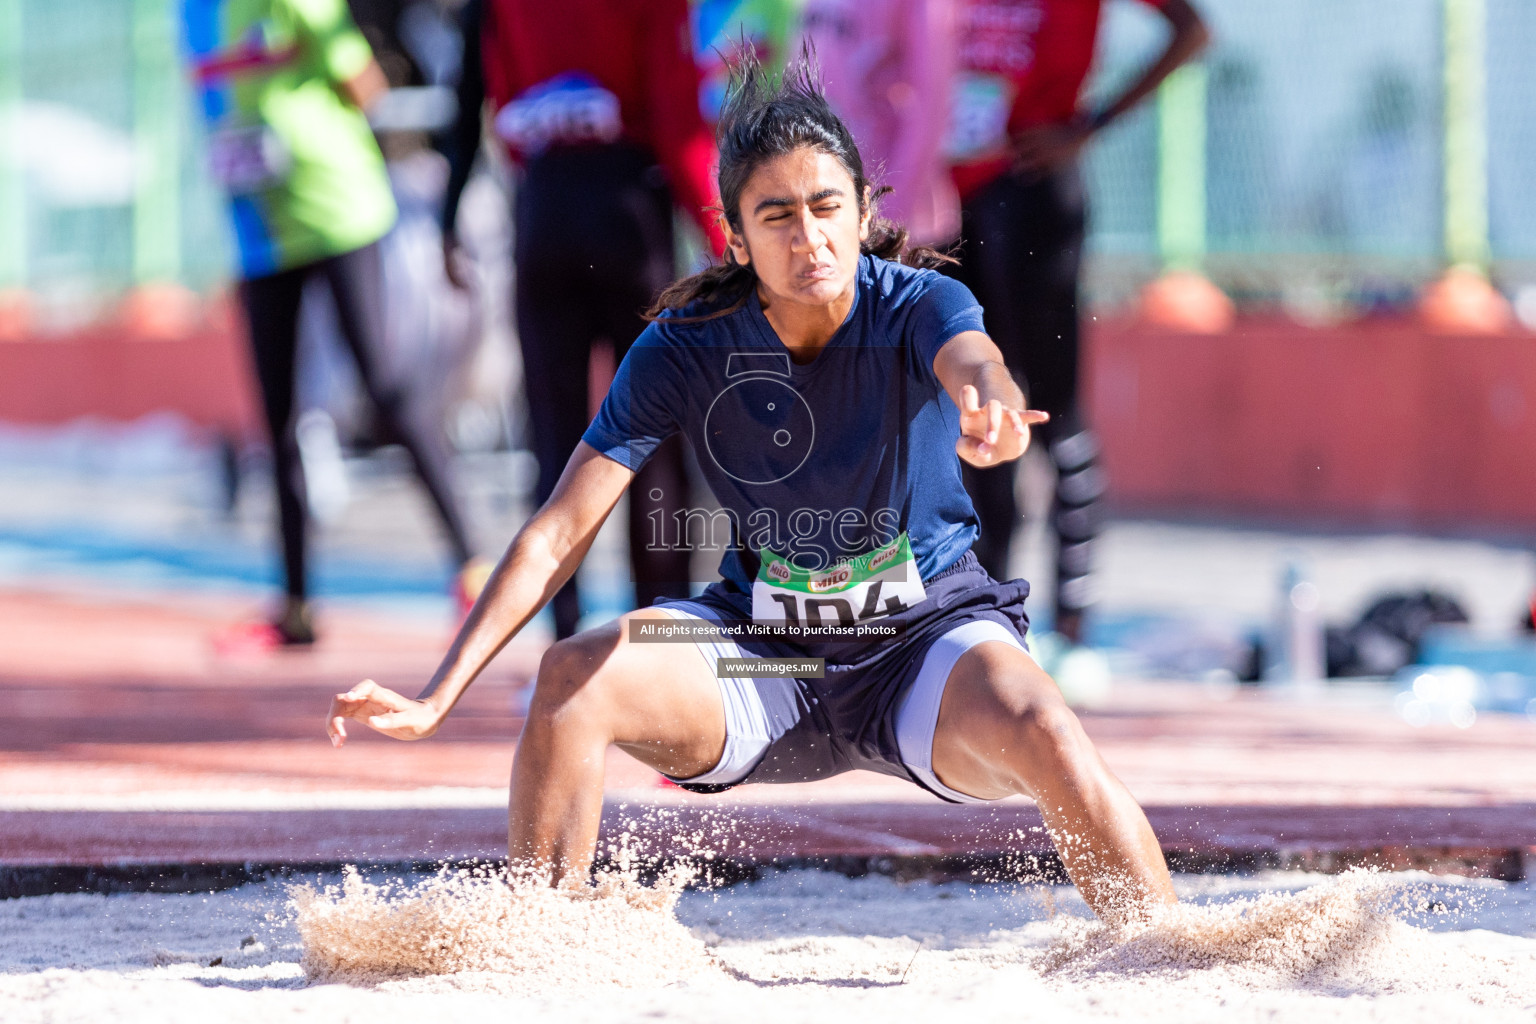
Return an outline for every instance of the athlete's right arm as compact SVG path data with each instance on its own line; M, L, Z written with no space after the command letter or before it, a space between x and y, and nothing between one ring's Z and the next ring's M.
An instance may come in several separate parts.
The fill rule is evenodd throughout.
M513 636L543 607L574 573L608 515L634 477L634 472L582 442L570 459L552 495L518 533L490 577L482 593L427 687L415 701L368 680L333 698L326 728L334 745L341 746L347 738L345 719L356 719L386 735L405 740L423 739L433 734L466 689Z

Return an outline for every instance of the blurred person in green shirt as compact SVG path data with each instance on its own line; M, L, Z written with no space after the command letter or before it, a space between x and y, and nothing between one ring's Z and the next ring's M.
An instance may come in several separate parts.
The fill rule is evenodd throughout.
M264 646L306 644L314 641L306 579L308 508L298 436L295 391L299 307L306 281L323 278L334 297L340 333L355 358L363 386L380 413L386 431L406 447L439 515L460 571L457 587L462 605L472 600L483 571L473 558L461 511L448 481L449 450L440 430L421 430L404 414L406 382L386 380L378 366L384 343L384 287L378 242L395 224L397 213L382 157L364 113L389 87L343 0L183 0L185 43L207 125L210 170L228 195L243 276L240 289L272 447L287 593L284 609L274 622L251 627L244 638Z

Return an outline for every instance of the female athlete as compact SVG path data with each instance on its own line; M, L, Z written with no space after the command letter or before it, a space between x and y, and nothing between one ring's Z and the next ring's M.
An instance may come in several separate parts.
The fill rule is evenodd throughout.
M824 99L807 62L774 83L748 58L739 70L718 130L720 193L729 246L725 263L677 283L659 298L653 321L625 358L607 397L551 497L514 539L435 676L415 701L367 680L333 700L327 727L335 745L345 742L347 718L402 740L431 736L478 673L575 571L602 523L649 454L672 433L687 437L722 508L681 517L667 543L690 543L685 527L705 519L729 538L719 580L694 599L661 603L553 645L545 654L514 762L509 817L509 858L567 885L587 879L602 807L604 750L613 743L684 787L713 792L743 783L808 781L859 768L900 776L953 803L1026 795L1037 802L1067 870L1097 914L1114 921L1175 900L1161 850L1141 809L1100 758L1054 684L1024 648L1026 583L992 581L969 551L978 525L960 478L960 462L984 467L1020 457L1043 413L1028 411L965 286L915 264L937 258L925 250L904 254L905 231L873 217L873 193L853 140ZM743 676L719 671L721 658L755 659L763 668ZM778 676L773 659L816 669ZM682 632L681 644L645 641Z

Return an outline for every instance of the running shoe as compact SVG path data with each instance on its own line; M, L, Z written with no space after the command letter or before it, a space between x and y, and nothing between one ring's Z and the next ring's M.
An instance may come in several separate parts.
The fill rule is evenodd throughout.
M304 601L289 600L281 617L271 621L238 623L215 634L212 645L220 656L237 656L269 653L276 650L302 648L314 645L316 637L308 604Z

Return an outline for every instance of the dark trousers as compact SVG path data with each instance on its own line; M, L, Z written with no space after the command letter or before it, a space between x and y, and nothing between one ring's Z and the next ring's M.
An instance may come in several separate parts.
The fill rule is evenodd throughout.
M471 551L463 516L449 484L450 449L441 430L420 430L406 414L406 391L401 383L384 380L377 363L384 344L384 320L382 266L377 243L345 254L243 282L240 291L249 327L250 341L265 415L272 441L272 462L278 505L287 593L302 600L307 594L306 576L308 519L306 489L298 443L295 393L300 302L306 282L314 275L325 279L334 299L341 335L354 357L364 389L378 411L385 429L406 448L443 524L457 565L469 560Z
M588 395L589 364L593 344L607 338L620 360L646 325L641 314L674 276L672 201L662 173L648 153L625 145L552 151L532 160L518 189L515 212L517 314L534 450L539 462L538 501L546 502L589 422ZM637 475L629 494L629 540L637 603L644 607L660 597L689 595L689 552L654 549L650 544L647 516L658 511L669 521L688 501L689 485L680 437L673 437L660 447ZM574 634L580 613L578 591L573 578L552 601L558 637Z
M1072 166L1042 177L1003 176L963 203L961 263L952 273L970 288L984 308L986 328L1025 391L1030 407L1050 412L1052 421L1034 430L1036 439L1045 444L1058 475L1051 521L1057 540L1056 615L1080 613L1089 602L1090 549L1099 529L1104 486L1097 441L1085 423L1079 400L1079 343L1078 281L1086 223L1084 187L1078 167ZM1013 533L1022 518L1015 499L1015 464L981 470L966 467L965 478L982 527L975 553L994 578L1006 579Z

